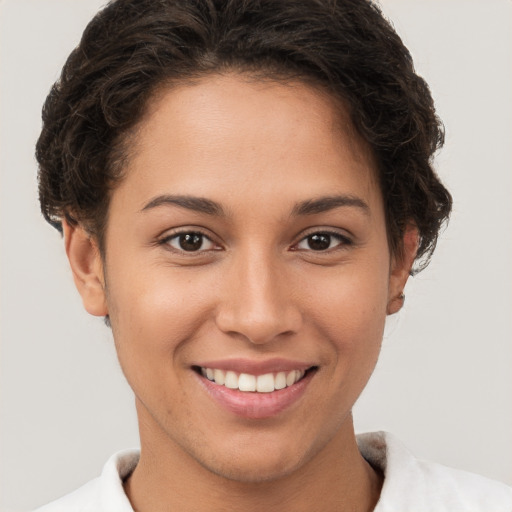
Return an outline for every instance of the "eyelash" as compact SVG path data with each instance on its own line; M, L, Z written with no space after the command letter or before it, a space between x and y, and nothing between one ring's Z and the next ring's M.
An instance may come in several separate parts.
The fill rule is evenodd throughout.
M202 247L207 241L214 246L218 246L209 236L199 230L189 229L186 230L175 232L164 237L158 241L158 245L167 246L169 249L179 253L185 253L190 256L198 255L203 254L208 251L215 250L220 250L217 248L202 249ZM198 250L192 250L188 251L185 249L178 247L174 247L171 242L176 240L179 245L180 241L180 237L186 237L188 236L196 236L201 238L201 244Z
M170 250L190 256L197 256L213 250L214 251L221 249L209 236L199 230L190 229L176 232L175 232L164 237L158 241L158 245L166 246ZM291 248L292 251L310 251L316 254L325 254L344 249L354 243L349 237L343 235L338 232L329 230L316 230L307 234L300 239L298 243L294 244ZM174 247L171 242L174 241L181 245L180 241L180 237L186 237L193 236L200 237L200 247L196 250L187 250L182 247ZM301 248L299 244L306 243L314 236L321 236L328 237L329 245L326 249L315 250L310 247ZM214 247L204 249L202 246L208 242ZM333 247L330 247L333 238L339 242ZM197 240L191 240L192 243Z
M348 237L338 232L329 230L315 230L303 236L299 242L295 244L293 250L299 251L302 250L310 251L317 254L324 254L343 249L353 244L353 241ZM315 250L310 248L300 248L299 245L304 242L307 243L308 239L315 236L322 236L329 237L329 245L333 238L338 240L338 244L333 247L329 247L326 249L319 250Z

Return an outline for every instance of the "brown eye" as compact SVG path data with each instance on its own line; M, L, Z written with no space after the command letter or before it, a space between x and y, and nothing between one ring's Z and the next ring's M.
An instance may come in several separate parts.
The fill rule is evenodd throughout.
M186 233L181 233L173 236L167 239L167 243L176 250L189 252L193 252L212 249L214 246L213 242L203 234L195 232L188 232Z
M309 235L302 239L296 247L300 250L325 251L336 247L351 244L350 240L337 233L318 232Z
M329 249L331 242L331 236L326 234L315 234L307 237L307 243L309 248L313 250L319 251Z

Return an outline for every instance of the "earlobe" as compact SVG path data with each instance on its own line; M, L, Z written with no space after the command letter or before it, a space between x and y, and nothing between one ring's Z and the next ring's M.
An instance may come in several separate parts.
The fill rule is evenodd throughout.
M108 310L105 292L103 265L100 252L96 240L79 225L71 225L64 220L62 221L65 243L65 247L76 287L81 296L84 307L91 314L97 316L104 316L108 315Z
M390 274L389 287L387 310L387 315L395 314L402 308L405 301L404 289L411 272L412 266L416 257L419 243L419 236L418 229L410 223L405 230L403 237L401 253L392 259L392 265Z

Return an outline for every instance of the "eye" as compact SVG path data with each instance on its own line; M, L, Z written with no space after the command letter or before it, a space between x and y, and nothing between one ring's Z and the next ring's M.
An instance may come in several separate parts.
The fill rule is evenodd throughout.
M175 250L189 252L208 251L216 248L216 244L205 235L198 232L183 232L165 238L162 243L170 245Z
M325 251L335 248L342 245L347 245L351 243L349 239L337 233L321 232L315 232L302 239L297 245L297 249L302 250Z

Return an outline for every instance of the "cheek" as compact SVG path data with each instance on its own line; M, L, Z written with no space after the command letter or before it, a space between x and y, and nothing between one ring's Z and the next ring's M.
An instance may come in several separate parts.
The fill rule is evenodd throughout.
M157 403L165 404L166 414L170 415L186 401L186 385L180 382L183 375L183 358L179 356L197 336L206 313L203 299L200 294L192 293L187 281L171 280L162 275L158 278L135 272L133 280L124 280L119 273L110 277L109 306L111 310L111 324L119 363L126 378L138 399L150 409L155 409ZM178 388L184 390L183 394L172 393Z
M335 274L327 275L313 286L310 287L312 293L309 299L309 314L313 317L313 321L322 328L329 339L334 340L341 350L353 350L380 342L382 337L386 315L388 288L388 276L385 265L368 264L360 266L358 270L353 266L339 269Z
M139 361L151 359L166 358L167 364L179 348L180 344L193 338L199 329L207 313L209 302L207 295L201 292L203 287L193 286L193 280L185 272L177 273L167 268L159 271L149 266L143 271L139 270L130 272L121 268L110 274L107 283L109 291L108 302L113 332L121 362L128 357L137 357ZM133 279L125 279L125 275L131 275Z

